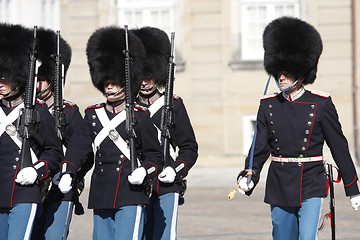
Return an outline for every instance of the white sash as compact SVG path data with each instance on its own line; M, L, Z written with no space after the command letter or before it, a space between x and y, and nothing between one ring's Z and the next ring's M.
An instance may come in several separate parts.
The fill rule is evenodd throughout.
M109 136L109 132L114 129L124 121L125 121L126 117L126 112L125 110L116 115L113 119L110 120L107 115L105 111L105 108L97 108L99 109L95 109L95 111L103 127L103 129L99 132L94 140L93 145L93 149L95 154L96 153L97 147L103 142L105 138ZM119 133L119 137L116 139L112 140L113 142L124 155L130 160L130 151L127 144L120 134Z
M150 113L150 117L152 118L164 105L165 98L163 94L162 96L153 103L148 109ZM169 147L170 155L174 161L176 158L176 154L174 149L172 145L170 143L170 149ZM161 141L161 131L154 123L154 125L157 130L158 134L158 139L160 143Z
M20 110L24 107L24 103L21 103L7 115L4 112L2 108L0 108L0 137L5 131L7 126L13 123L19 116ZM18 146L20 150L22 146L22 142L19 136L17 130L14 135L9 135L9 136L17 146ZM32 161L34 163L38 161L37 157L31 148L30 149Z

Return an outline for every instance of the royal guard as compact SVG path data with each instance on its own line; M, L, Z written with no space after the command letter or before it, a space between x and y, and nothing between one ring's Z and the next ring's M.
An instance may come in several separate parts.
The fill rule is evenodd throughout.
M260 173L264 164L270 156L271 161L268 171L264 201L271 205L271 212L273 229L272 234L274 239L316 239L323 200L327 195L327 178L323 154L323 147L325 142L330 149L334 160L339 169L343 180L346 196L350 196L352 206L356 211L360 204L360 197L358 187L358 178L348 147L348 143L342 132L336 109L329 94L323 92L306 90L304 86L313 83L316 78L318 61L322 51L322 41L319 33L313 26L297 18L281 17L268 24L263 32L264 62L265 71L274 77L281 93L262 96L257 116L256 138L253 155L253 165L251 172L247 171L250 164L251 151L245 162L245 169L238 177L240 192L250 195L259 181ZM250 181L245 176L252 173Z
M198 154L198 147L194 132L183 101L180 96L170 96L173 104L171 104L172 110L170 118L174 120L169 128L170 138L169 165L164 162L165 167L159 175L154 184L153 193L150 200L150 204L146 206L145 239L164 239L168 240L177 238L177 224L178 208L179 204L183 203L183 197L186 187L186 182L185 178L196 161ZM158 136L162 135L161 130L163 130L162 122L164 119L163 111L165 107L164 94L160 91L164 89L167 80L173 81L171 75L168 71L168 64L171 57L171 45L168 37L166 33L158 28L150 27L144 27L133 31L142 41L147 53L144 69L143 80L137 102L148 108L150 112L152 120L158 131ZM164 142L160 138L163 147ZM168 84L173 84L173 82L168 82Z
M0 198L0 239L30 239L32 229L37 206L42 203L44 181L50 176L59 171L59 161L61 161L61 147L60 142L56 135L54 122L45 105L35 101L35 94L31 94L35 87L35 74L36 58L36 32L17 25L6 24L2 23L0 27L0 93L1 97L0 106L0 187L1 191Z
M146 53L140 40L131 32L119 27L112 26L98 29L91 36L88 41L86 50L92 83L106 98L106 102L90 106L85 111L84 122L71 140L62 165L62 176L58 187L63 192L69 190L84 157L94 149L95 155L95 168L92 174L88 205L89 209L94 209L94 220L93 239L141 239L144 220L144 205L150 203L147 190L162 167L161 161L163 157L155 128L152 123L147 110L140 106L133 105L134 101L128 102L129 98L136 95L139 90L142 79L143 63ZM135 149L131 146L127 123L134 126L135 131ZM138 167L132 170L132 150L134 150ZM134 117L135 122L127 122L128 117ZM133 109L133 114L126 114L132 111ZM129 88L132 91L124 91Z
M76 129L80 128L83 119L76 104L64 99L63 96L66 74L71 62L71 46L58 34L61 34L50 29L41 28L37 30L38 48L38 58L41 62L37 76L37 97L44 102L55 119L57 134L62 144L63 153L65 153L71 137ZM61 193L57 186L59 179L60 172L52 176L52 183L49 191L42 206L38 208L38 211L32 236L32 239L67 239L74 206L75 206L75 214L83 214L83 210L79 200L79 196L84 186L84 176L88 170L92 167L93 159L93 154L91 153L85 158L80 170L77 174L72 189L66 194Z

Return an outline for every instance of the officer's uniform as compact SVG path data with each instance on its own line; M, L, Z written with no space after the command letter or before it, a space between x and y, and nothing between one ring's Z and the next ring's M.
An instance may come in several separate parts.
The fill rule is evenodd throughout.
M349 151L347 141L342 132L335 107L329 94L317 91L306 91L300 82L304 85L313 83L316 78L318 60L322 52L322 41L320 35L314 27L299 19L288 17L281 17L270 22L266 27L263 34L264 58L264 66L266 71L275 78L279 85L280 78L284 81L292 81L286 74L290 74L294 81L292 85L286 89L279 87L282 93L263 96L257 115L257 131L253 159L253 171L252 180L255 185L259 182L260 171L271 153L271 160L266 183L265 202L271 205L271 211L274 239L316 239L323 198L327 196L327 178L324 165L323 150L324 141L331 150L332 156L340 170L347 196L353 196L360 193L357 186L358 178ZM250 157L246 157L245 168L249 167ZM240 189L248 190L239 181ZM245 193L249 196L253 189ZM291 90L294 85L297 90Z
M258 113L258 126L255 147L253 169L256 173L255 184L259 179L259 172L271 153L272 159L267 178L265 197L265 203L287 207L300 207L303 200L314 197L327 197L327 177L325 172L323 154L324 141L330 149L333 157L341 172L347 197L358 193L356 172L348 148L348 143L342 132L335 107L329 95L318 91L308 91L302 88L295 96L283 93L264 96L261 101Z
M23 99L21 95L20 97L9 102L4 99L0 102L1 110L1 135L0 139L2 147L0 149L0 165L2 166L0 170L0 187L1 191L0 200L0 209L1 213L0 222L0 239L16 239L17 234L27 239L31 232L32 224L35 215L37 204L41 203L44 196L41 189L43 180L58 170L58 164L61 159L61 150L60 143L54 130L55 128L53 119L45 106L37 102L35 108L40 114L40 122L38 128L38 134L44 140L45 146L39 146L36 142L32 141L31 147L38 160L34 161L34 167L38 174L38 181L34 184L25 186L15 183L16 175L19 171L20 158L21 154L21 142L15 129L12 130L8 125L16 126L19 108L23 107ZM31 213L20 216L11 221L6 216L12 213L19 204L33 204ZM6 123L11 117L13 118L10 122Z
M193 129L184 104L182 99L178 96L174 96L173 101L173 107L175 124L174 129L171 129L171 139L173 140L171 144L172 152L175 153L176 146L179 150L177 156L172 154L173 158L170 165L176 172L175 183L164 183L156 179L153 187L154 191L150 200L151 204L146 206L146 214L145 235L146 239L160 239L161 237L171 239L176 236L177 210L179 202L179 197L184 194L186 185L185 178L191 168L195 163L198 155L197 152L198 147ZM144 95L140 94L137 101L147 107L151 114L151 118L158 131L158 136L161 136L160 128L162 111L164 102L164 96L157 91L150 95ZM166 226L160 223L165 219ZM160 208L162 214L155 210ZM174 203L169 205L169 202ZM161 106L156 106L158 104Z

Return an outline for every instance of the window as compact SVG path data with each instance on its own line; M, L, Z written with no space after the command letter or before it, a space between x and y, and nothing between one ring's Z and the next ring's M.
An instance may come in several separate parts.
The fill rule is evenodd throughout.
M185 65L180 54L181 50L181 23L178 19L181 13L182 1L176 0L117 0L117 25L122 26L127 25L131 28L140 28L146 26L156 27L166 32L170 38L171 32L175 32L175 41L176 45L175 50L176 71L183 71Z
M256 123L256 115L244 115L243 118L243 148L244 154L248 154L250 148L252 143L255 129Z
M0 21L3 22L12 22L11 16L12 6L12 1L10 0L0 0Z
M232 16L231 30L232 36L233 54L230 66L234 69L262 68L263 53L262 42L262 34L267 24L274 19L281 16L288 16L299 17L299 0L232 0L231 14Z
M42 26L53 29L54 30L59 30L60 28L60 5L59 0L42 0L41 6L42 6L41 16Z
M36 25L56 30L60 29L60 0L41 0L33 1L11 0L0 0L0 21L15 24L20 24L31 28Z

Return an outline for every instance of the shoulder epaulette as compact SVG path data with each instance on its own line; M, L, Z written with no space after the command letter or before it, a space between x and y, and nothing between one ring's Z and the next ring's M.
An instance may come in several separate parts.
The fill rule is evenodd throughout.
M277 93L273 93L271 94L263 95L261 99L262 100L272 98L277 96L279 94Z
M46 102L45 104L45 101L38 99L36 99L36 102L41 105L44 106L45 106Z
M64 99L63 98L63 102L64 104L69 106L73 108L77 105L76 104L68 100Z
M137 104L134 105L135 110L141 110L145 112L149 111L148 110L148 108L144 106Z
M181 97L177 95L173 94L173 99L180 101L181 99Z
M313 90L310 92L314 95L320 96L326 98L330 97L330 94L328 93L317 90Z
M85 110L91 109L94 108L99 108L103 107L105 103L98 103L100 104L96 104L88 106Z

